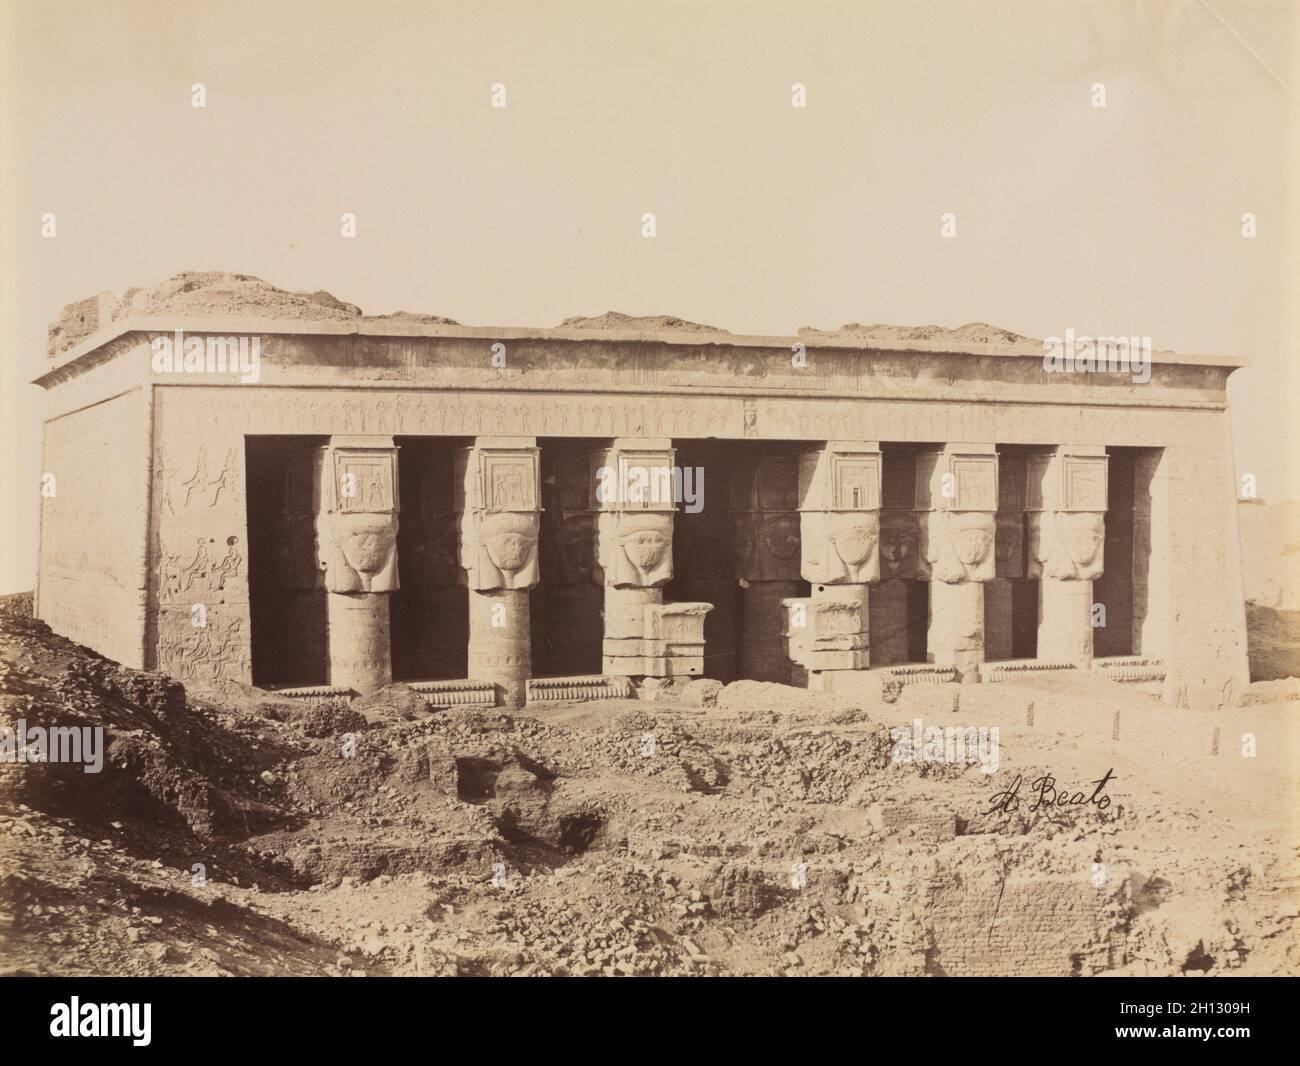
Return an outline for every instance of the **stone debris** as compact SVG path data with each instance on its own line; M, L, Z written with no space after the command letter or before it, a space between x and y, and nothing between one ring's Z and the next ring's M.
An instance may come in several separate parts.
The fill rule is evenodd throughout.
M168 680L108 664L30 620L23 597L0 601L0 659L8 664L0 717L102 724L109 740L102 775L58 765L0 765L0 972L41 974L584 975L1292 974L1300 964L1296 853L1276 836L1277 790L1295 788L1294 768L1271 756L1295 741L1287 687L1259 688L1276 700L1237 710L1261 736L1259 762L1231 763L1176 739L1224 720L1209 713L1162 708L1153 696L1106 682L1125 712L1125 747L1111 741L1108 714L1094 730L1069 708L1069 680L990 686L978 702L941 716L1003 722L1002 770L892 763L890 727L911 724L912 709L885 702L848 707L840 699L774 684L688 682L650 704L618 699L501 709L428 708L409 690L261 714L271 695L254 690L199 696ZM1113 803L1029 810L1034 782L1049 774L1067 791L1085 788L1111 766ZM1019 808L989 814L991 797L1021 777ZM351 723L356 752L343 757L337 729ZM1040 710L1033 726L1024 723L1027 692Z

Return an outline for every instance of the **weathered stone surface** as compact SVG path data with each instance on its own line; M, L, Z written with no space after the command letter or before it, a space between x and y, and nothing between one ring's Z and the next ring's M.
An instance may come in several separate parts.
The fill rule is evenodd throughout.
M716 705L723 686L721 682L710 678L703 678L687 682L680 690L680 698L682 702L692 706L707 707Z
M442 534L404 538L423 553L400 559L397 478L376 480L359 505L317 510L320 554L311 555L311 506L291 505L256 529L275 530L278 554L257 575L304 610L314 597L388 596L407 568L441 605L453 605L435 571L459 569L471 602L453 633L470 633L470 670L495 671L516 701L531 670L528 592L562 559L561 581L603 584L607 639L646 640L643 606L685 599L715 603L717 651L740 676L809 683L788 657L780 601L805 595L808 585L870 587L864 646L809 649L847 664L849 673L915 656L916 602L905 582L930 582L926 657L973 680L990 647L1005 657L1010 612L1004 587L987 596L980 586L993 580L1040 581L1039 653L1087 662L1089 583L1118 561L1106 558L1106 449L1130 449L1132 522L1123 522L1126 575L1107 588L1126 597L1109 653L1163 661L1165 698L1178 706L1216 706L1240 697L1246 685L1244 610L1224 393L1234 361L1153 353L1151 382L1139 387L1120 375L1047 373L1036 343L983 325L959 329L859 327L802 333L808 365L791 366L789 338L744 337L668 319L570 320L557 330L464 328L438 317L402 313L373 319L326 294L288 294L247 275L188 274L155 288L73 304L53 330L44 464L60 488L43 499L37 612L57 629L125 663L160 669L191 684L252 680L254 647L249 568L264 543L250 544L249 439L433 438L472 442L460 471L460 498L416 507L421 522L459 525L459 567L441 563ZM562 520L549 527L540 519L537 453L564 446L670 458L686 442L708 441L727 470L706 469L706 521L675 521L679 507L606 507L565 488ZM154 366L155 343L177 331L221 347L234 333L259 340L256 375ZM334 605L333 630L356 647L354 667L383 676L385 618ZM916 458L910 500L880 480L874 457L896 448ZM669 639L647 656L671 677L670 659L707 669L713 650ZM684 543L692 592L671 595ZM1046 460L1022 482L1017 463L1036 448ZM508 361L494 366L492 344L508 347ZM564 467L566 484L591 477Z

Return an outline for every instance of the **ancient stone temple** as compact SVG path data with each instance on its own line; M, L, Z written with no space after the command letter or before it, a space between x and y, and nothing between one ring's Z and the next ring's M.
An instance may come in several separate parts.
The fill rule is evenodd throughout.
M47 390L37 611L55 630L119 661L200 684L229 679L312 698L405 682L445 703L505 704L628 693L649 678L760 679L837 692L913 683L995 682L1026 671L1086 671L1161 688L1170 703L1222 706L1248 679L1225 386L1238 361L1154 352L1141 376L1100 362L1048 367L1042 343L984 326L954 330L853 327L781 337L740 336L671 319L570 319L558 328L479 328L421 315L367 316L325 294L291 294L239 275L182 275L161 287L71 304L51 331L51 368L37 380Z

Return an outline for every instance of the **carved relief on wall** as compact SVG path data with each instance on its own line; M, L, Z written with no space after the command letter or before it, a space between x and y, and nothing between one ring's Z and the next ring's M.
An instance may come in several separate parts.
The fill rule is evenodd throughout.
M157 553L158 600L162 603L189 602L207 602L222 597L212 597L210 593L219 593L236 587L235 581L242 576L243 556L239 547L239 538L233 535L224 538L224 544L218 548L216 538L196 537L193 549L188 552L161 551Z
M462 449L455 458L456 507L459 511L459 564L463 572L461 580L471 588L479 591L527 589L537 584L541 570L538 549L540 529L540 452L535 446L500 446L492 445Z
M323 479L319 486L318 507L319 512L387 514L398 511L397 461L396 450L392 448L378 449L334 444L322 450L317 473Z
M868 456L832 454L830 458L830 507L836 510L874 510L880 507L881 475L881 466L879 454Z
M921 535L918 514L911 510L883 510L880 515L880 576L881 580L922 578L928 576L928 567L920 550Z
M938 511L925 512L921 526L923 555L930 567L932 578L949 584L967 581L987 581L995 576L994 544L996 527L994 513L981 511Z
M1061 459L1063 486L1063 509L1070 511L1083 511L1104 512L1108 505L1108 461L1106 456L1082 456L1067 455Z
M798 508L798 457L793 454L759 456L750 463L741 456L731 471L728 499L731 509L726 519L731 528L731 541L736 577L744 581L798 581L800 577L800 521Z
M948 459L955 495L951 502L952 507L959 510L996 510L998 505L997 458L995 454L977 455L973 456L954 454Z
M337 509L345 513L386 513L395 510L395 454L361 454L337 450L334 454Z
M1024 512L999 511L996 516L996 577L1001 578L1017 578L1023 576L1024 544Z
M511 511L520 512L537 510L540 505L537 495L538 475L538 458L535 449L517 453L486 451L480 452L484 496L481 507L490 511Z
M757 580L798 580L800 534L798 512L792 512L778 514L760 513L756 575Z
M193 510L216 507L238 484L238 447L202 443L185 459L170 458L165 450L157 450L154 464L155 482L160 513L165 517L172 517Z
M774 512L736 513L731 516L736 576L744 581L798 581L800 577L800 516L798 511Z
M238 618L223 620L209 613L205 625L196 627L189 624L189 616L166 617L161 625L157 648L157 669L185 682L212 682L224 679L242 680L248 650L242 626L242 620Z
M1029 578L1047 577L1062 580L1096 579L1102 575L1104 564L1104 514L1096 512L1033 512L1029 516Z
M1026 510L1045 510L1105 512L1108 505L1108 458L1104 455L1083 455L1071 454L1061 450L1030 455L1026 463Z

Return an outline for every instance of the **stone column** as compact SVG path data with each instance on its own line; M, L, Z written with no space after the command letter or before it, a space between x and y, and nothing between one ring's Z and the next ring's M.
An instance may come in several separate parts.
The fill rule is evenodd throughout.
M980 664L984 661L984 583L995 577L995 516L998 504L997 455L993 444L950 444L918 454L916 472L916 506L921 512L921 552L930 572L930 616L927 640L927 658L936 664L955 668L959 681L978 681Z
M1013 658L1013 580L1024 578L1024 512L1025 464L1023 455L1012 453L998 453L998 508L996 516L995 559L995 577L984 585L985 661L1007 660Z
M331 437L328 445L317 449L315 460L315 496L317 560L324 573L327 602L329 684L365 695L388 684L392 678L388 594L398 588L396 540L398 523L397 451L391 437L348 435Z
M1040 580L1038 640L1038 659L1069 662L1085 668L1093 658L1092 581L1103 571L1104 525L1108 495L1106 454L1103 446L1063 445L1049 452L1031 454L1027 464L1026 499L1029 544L1028 559L1029 576Z
M646 661L647 608L663 605L663 586L673 577L673 522L675 511L672 477L676 454L667 438L618 438L609 449L594 449L591 458L594 505L598 510L596 541L596 576L604 588L603 670L608 675L645 676L649 665Z
M785 600L797 596L800 590L800 517L798 509L798 456L792 452L787 455L763 455L740 471L733 485L733 511L735 556L741 593L740 677L789 684L794 674L787 652Z
M830 602L855 604L857 609L843 616L857 619L857 630L830 634L815 633L802 640L792 618L787 620L791 657L810 672L809 688L825 688L823 673L867 669L869 658L869 583L880 577L881 454L877 442L829 441L823 448L800 455L799 474L800 542L801 576L811 584L813 603ZM789 600L788 607L801 601Z
M533 437L481 437L457 454L458 505L460 512L460 561L468 588L469 608L468 672L471 680L492 682L502 705L513 708L524 705L531 662L529 591L539 579L538 548L540 497L539 450Z

